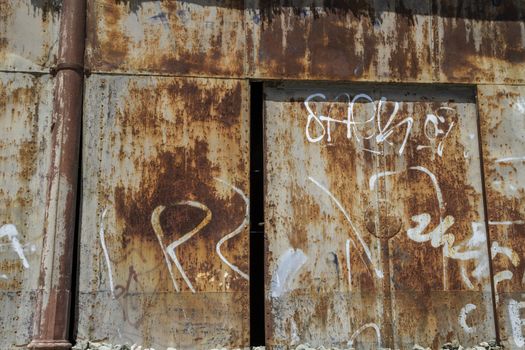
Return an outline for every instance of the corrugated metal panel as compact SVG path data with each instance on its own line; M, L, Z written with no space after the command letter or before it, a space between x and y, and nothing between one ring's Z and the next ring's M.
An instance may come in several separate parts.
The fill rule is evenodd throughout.
M112 343L133 343L153 348L207 349L219 346L238 347L249 345L248 233L249 141L248 98L247 83L236 80L186 79L139 77L114 77L98 75L87 79L84 126L83 195L80 266L79 339L104 339Z
M31 340L33 315L35 308L36 289L38 282L44 220L45 193L48 183L45 176L50 148L48 136L50 132L53 82L46 76L38 78L24 74L0 73L0 303L2 307L0 313L0 348L7 349L27 344Z
M477 1L447 0L445 1L434 1L435 24L434 29L436 40L435 46L436 54L436 66L438 70L437 80L445 82L486 82L513 83L525 81L525 71L523 67L525 63L525 3L521 0L489 1Z
M237 77L244 73L244 35L243 2L238 0L186 1L140 1L88 0L88 19L87 64L93 71L168 73L188 75L219 76Z
M248 31L247 49L251 71L250 76L265 78L275 78L392 81L412 81L427 82L432 80L432 24L430 14L431 6L429 0L404 2L388 1L279 1L247 0L246 27Z
M478 94L483 144L483 149L489 230L491 244L494 281L497 293L497 311L501 337L506 349L522 349L525 345L525 285L525 246L523 242L525 235L525 136L525 86L480 86Z
M59 22L59 15L61 0L0 0L0 70L33 71L43 71L56 63Z
M466 345L495 338L494 322L479 161L477 119L474 93L470 88L454 87L355 85L302 85L291 83L267 87L265 105L266 167L267 296L269 345L284 349L305 342L315 345L377 349L379 345L390 348L409 349L416 343L435 349L447 341L457 340Z

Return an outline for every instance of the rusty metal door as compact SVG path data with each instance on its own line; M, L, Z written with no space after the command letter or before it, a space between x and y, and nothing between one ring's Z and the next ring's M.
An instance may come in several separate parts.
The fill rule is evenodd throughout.
M267 272L265 277L268 321L267 329L268 345L277 348L292 348L300 343L362 349L391 348L408 349L417 344L435 349L447 341L459 340L464 346L495 338L494 321L482 186L475 90L469 87L353 84L340 85L286 83L266 85L264 109L265 119Z
M87 79L85 103L82 227L81 231L78 340L104 339L111 344L135 344L149 348L206 349L219 346L240 347L249 343L248 234L248 154L249 127L247 106L248 96L247 83L239 80L227 80L188 78L122 77L97 75Z

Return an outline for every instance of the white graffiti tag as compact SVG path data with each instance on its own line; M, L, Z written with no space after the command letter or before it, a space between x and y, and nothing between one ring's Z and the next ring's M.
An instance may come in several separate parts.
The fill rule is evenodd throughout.
M316 93L307 97L304 102L307 113L305 132L307 140L312 143L316 143L326 140L329 144L333 140L332 133L336 125L342 125L346 130L346 139L355 141L359 148L364 151L381 155L384 150L379 146L383 144L394 146L393 135L397 132L402 132L402 138L396 152L400 155L403 154L410 137L414 123L414 116L401 116L400 112L401 106L400 102L388 101L385 97L375 100L369 95L362 93L357 94L353 97L346 93L341 94L330 100L323 93ZM426 114L426 119L424 123L423 132L428 141L428 145L418 145L416 150L433 149L439 156L443 156L444 145L455 124L454 119L457 110L450 107L442 106L431 112ZM371 110L367 112L362 111L370 105ZM346 111L342 112L341 105L346 105ZM321 112L323 105L331 105ZM336 112L340 113L339 117L334 116ZM365 147L365 140L370 145ZM364 118L358 117L364 113ZM332 108L337 104L339 108ZM359 103L360 108L356 108Z
M190 231L186 233L180 238L169 245L166 248L163 243L164 233L160 223L160 216L166 207L162 205L158 206L153 212L151 218L151 223L160 245L165 258L166 264L172 280L174 288L178 293L180 290L175 278L170 261L170 257L177 268L190 290L195 294L195 289L183 269L176 255L175 249L187 241L211 222L212 214L208 207L201 203L194 201L182 201L174 204L177 206L188 206L200 209L207 214L198 225Z

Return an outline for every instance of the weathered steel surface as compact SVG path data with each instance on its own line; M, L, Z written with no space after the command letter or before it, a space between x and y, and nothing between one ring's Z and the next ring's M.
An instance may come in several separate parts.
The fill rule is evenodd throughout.
M0 70L35 71L46 71L55 63L57 54L59 14L61 4L61 0L0 0Z
M249 341L248 234L249 141L248 96L247 83L239 80L189 79L138 77L115 77L96 75L86 80L83 161L83 195L80 264L79 339L104 339L112 343L134 343L153 348L206 349L220 346L235 347L247 346Z
M88 0L88 17L87 64L93 71L168 73L192 75L240 77L244 72L244 42L243 1L236 0L186 1L100 0Z
M522 68L525 61L525 4L522 0L502 1L453 0L441 1L392 1L388 0L370 1L290 1L248 0L246 7L247 49L248 75L263 78L321 79L420 82L524 82L525 72Z
M314 0L274 1L269 0L188 1L127 1L89 0L87 63L94 71L145 73L162 73L207 76L224 76L280 79L284 78L305 79L413 82L478 82L493 83L525 81L525 71L521 68L525 61L525 7L522 0L501 1L417 0L400 1L386 0L339 2Z
M268 324L268 345L283 349L305 342L315 345L377 349L378 346L410 350L415 343L435 349L447 341L458 340L464 345L495 338L491 288L480 173L477 119L474 93L470 88L452 87L357 85L302 85L289 83L267 87L265 104L266 166L266 220L267 250L266 285Z
M48 182L45 176L51 147L47 136L51 128L51 111L53 83L48 76L36 77L24 74L0 73L0 306L0 349L7 349L27 345L31 339L33 330L32 323L34 315L41 252L44 217L44 198Z
M482 137L482 142L489 228L489 235L491 243L493 273L496 290L497 313L501 337L506 349L523 349L525 345L525 246L523 242L525 234L525 136L523 132L525 128L525 86L480 86L478 92Z
M445 1L434 1L433 10L435 15L434 30L436 41L434 45L438 81L447 82L486 82L513 83L525 81L525 71L523 67L525 63L525 2L521 0L489 1L479 1L447 0Z
M251 76L269 78L284 78L393 81L432 81L431 53L432 25L430 14L431 7L430 0L401 2L389 1L286 1L248 0L246 7L247 51Z

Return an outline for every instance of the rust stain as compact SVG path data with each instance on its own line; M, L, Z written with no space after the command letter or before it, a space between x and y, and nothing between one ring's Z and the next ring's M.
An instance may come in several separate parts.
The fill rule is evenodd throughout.
M147 71L159 73L174 73L191 75L240 76L244 73L244 40L243 1L213 1L203 7L199 3L164 1L154 4L149 1L104 1L90 7L87 25L95 31L88 38L88 62L92 69L109 71L124 70L135 72ZM131 30L127 23L134 22L135 30ZM139 36L137 30L142 32Z
M434 4L433 13L435 17L434 31L440 32L436 45L441 49L436 52L436 62L443 75L437 79L454 82L508 81L523 81L522 77L513 73L525 60L525 49L522 44L523 40L522 22L524 17L524 7L517 1L507 1L497 6L489 3L447 1Z
M399 81L430 80L431 73L430 30L429 11L427 2L409 8L399 4L376 4L372 5L368 2L337 3L325 3L321 6L282 6L269 2L253 8L253 19L246 15L247 27L250 33L247 37L247 41L250 69L255 76L276 78L280 76L293 78L351 80L382 80L388 76L389 80ZM255 50L255 55L251 57L251 50Z

